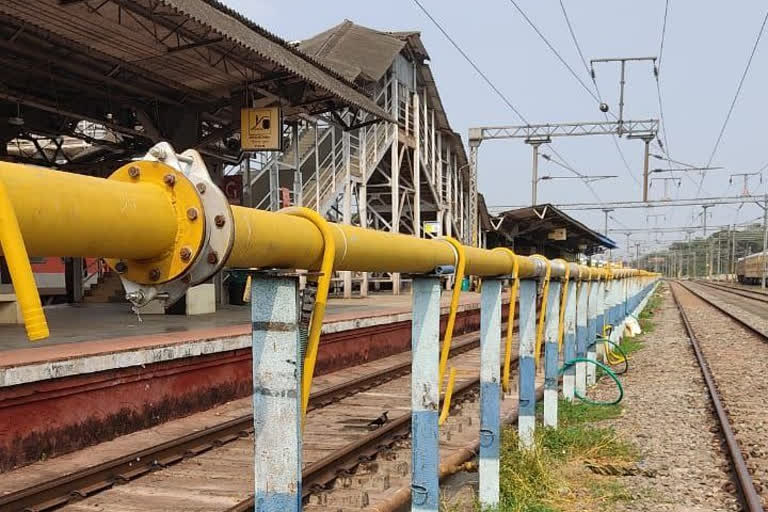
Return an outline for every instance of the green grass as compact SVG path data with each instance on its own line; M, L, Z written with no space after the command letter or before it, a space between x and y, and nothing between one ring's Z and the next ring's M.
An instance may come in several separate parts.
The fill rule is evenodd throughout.
M580 506L586 502L599 506L629 499L629 495L621 484L611 477L595 476L582 466L585 460L615 463L633 461L638 456L635 447L621 440L612 428L596 426L598 422L619 417L623 413L620 405L605 407L559 401L559 429L540 428L536 431L534 448L520 449L516 430L513 426L504 431L501 454L501 505L492 512L549 512L586 510ZM444 511L450 512L461 510L448 507ZM475 510L481 509L475 504Z

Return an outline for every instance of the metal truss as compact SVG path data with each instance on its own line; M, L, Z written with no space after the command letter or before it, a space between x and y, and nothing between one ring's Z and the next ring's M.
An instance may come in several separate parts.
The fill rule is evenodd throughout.
M655 137L660 122L654 118L649 120L627 120L622 123L615 121L582 122L566 123L552 123L533 125L483 127L469 128L469 141L479 141L497 139L514 139L514 138L546 141L552 137L571 136L606 135L619 135L626 134L629 138Z

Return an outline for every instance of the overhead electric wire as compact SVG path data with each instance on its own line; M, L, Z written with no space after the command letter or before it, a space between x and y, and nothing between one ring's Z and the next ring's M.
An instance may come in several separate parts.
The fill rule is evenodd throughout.
M710 166L718 149L724 133L726 129L735 106L750 68L766 26L768 19L768 10L767 10L762 22L761 26L754 43L748 60L740 79L735 93L713 148L706 166ZM704 172L699 183L699 188L697 192L697 198L700 193L706 173Z
M471 58L430 13L419 0L412 0L418 7L430 20L462 56L473 68L502 100L527 126L531 124L525 117L499 89L495 85ZM587 176L577 171L571 167L565 166L564 167L582 178L582 180L598 201L602 203L603 201L591 185L587 180ZM550 149L561 161L566 162L565 158L550 144Z
M530 126L529 122L512 103L493 83L488 77L448 33L420 2L419 0L412 0L420 9L432 22L448 40L452 45L464 58L491 88L518 117L524 123Z
M560 5L572 39L587 74L591 76L597 97L599 103L603 104L602 96L597 82L594 76L590 71L578 40L564 4L562 0L560 0ZM611 136L614 145L629 175L635 182L640 187L640 181L632 172L631 168L618 142L618 138L615 134ZM604 117L608 122L608 114L604 112ZM614 114L610 113L615 119L616 117Z

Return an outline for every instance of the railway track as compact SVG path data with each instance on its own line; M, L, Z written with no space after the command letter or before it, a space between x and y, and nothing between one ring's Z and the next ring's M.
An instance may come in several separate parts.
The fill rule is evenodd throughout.
M696 281L696 284L723 291L735 295L755 300L764 303L768 303L768 294L753 290L749 290L744 288L721 284L708 281Z
M0 511L45 511L58 509L67 511L174 510L252 510L252 466L253 462L252 417L248 414L146 449L121 456L107 462L0 497ZM361 472L361 463L377 460L377 455L405 445L410 429L410 362L406 361L313 393L304 438L304 497L308 502L311 494L322 496L322 503L365 504L371 501L365 492L358 497L340 496L333 483L340 477ZM454 395L458 411L464 403L471 403L478 387L479 341L477 332L458 337L451 353L452 363L461 370ZM389 410L389 421L376 430L369 429L366 422L377 417L385 410ZM450 419L446 431L462 430L464 419L459 414ZM403 461L378 466L402 476ZM391 486L379 482L396 478L374 476L369 479L384 492ZM369 464L362 468L363 473L376 473Z
M768 502L768 452L765 447L766 427L764 423L763 390L768 390L762 369L768 356L768 336L691 286L677 282L671 285L672 292L706 384L729 458L737 489L747 511L754 512L763 511Z

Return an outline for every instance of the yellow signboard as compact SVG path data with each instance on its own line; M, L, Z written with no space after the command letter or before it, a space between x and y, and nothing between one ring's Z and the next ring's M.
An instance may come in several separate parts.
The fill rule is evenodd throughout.
M280 107L269 107L267 108L245 108L241 109L241 148L245 151L277 151L282 150L282 115Z

